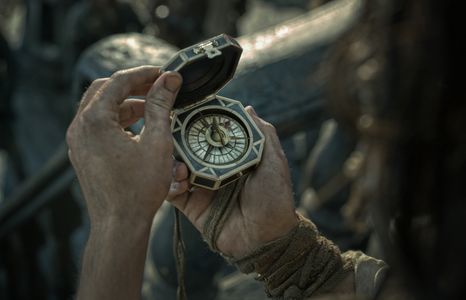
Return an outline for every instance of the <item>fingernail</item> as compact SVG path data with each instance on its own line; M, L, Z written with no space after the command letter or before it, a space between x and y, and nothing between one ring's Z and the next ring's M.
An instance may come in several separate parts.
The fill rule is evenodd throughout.
M253 107L251 105L250 107L251 111L255 117L256 115L257 117L257 114Z
M177 73L173 73L168 75L167 76L165 79L165 88L172 92L176 92L180 87L182 79L181 79L180 75L176 74Z

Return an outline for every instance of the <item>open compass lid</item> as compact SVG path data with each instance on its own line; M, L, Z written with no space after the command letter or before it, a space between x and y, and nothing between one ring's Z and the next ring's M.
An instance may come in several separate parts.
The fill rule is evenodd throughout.
M188 106L202 100L207 97L216 93L232 78L236 70L242 51L242 49L235 39L225 34L223 34L184 49L180 50L166 65L161 68L162 72L169 71L177 71L183 76L183 82L181 88L175 101L174 108L179 108Z

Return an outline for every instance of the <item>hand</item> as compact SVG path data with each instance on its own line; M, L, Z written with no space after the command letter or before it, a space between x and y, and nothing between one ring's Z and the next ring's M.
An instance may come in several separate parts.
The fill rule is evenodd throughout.
M258 117L250 106L245 109L250 114L265 136L266 140L262 161L256 170L250 175L243 188L239 201L236 205L233 212L227 221L217 241L217 246L223 254L237 258L243 257L265 243L278 238L288 233L297 223L293 199L292 185L287 161L273 126ZM168 200L176 207L181 210L201 233L206 219L209 213L211 203L215 195L215 192L199 188L194 188L193 192L189 192L188 171L185 164L179 162L174 169L174 175Z
M170 72L160 75L159 69L155 67L146 66L117 72L109 78L94 81L83 97L77 113L67 132L67 140L69 147L69 157L76 171L87 205L92 226L112 218L119 220L140 220L144 222L151 222L154 215L167 195L171 183L173 162L172 158L173 148L169 115L181 83L180 74ZM139 135L134 135L123 129L143 117L145 118L145 127ZM131 96L144 96L146 100L127 99Z

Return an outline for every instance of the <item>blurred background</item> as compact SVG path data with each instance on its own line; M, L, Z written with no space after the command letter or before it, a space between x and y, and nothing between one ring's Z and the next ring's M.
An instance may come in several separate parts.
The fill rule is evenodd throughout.
M64 137L81 94L93 79L106 76L119 69L142 64L161 64L179 49L221 33L238 37L244 51L236 77L219 93L252 105L261 116L276 126L289 161L294 183L297 205L302 213L311 217L322 232L343 249L360 249L378 255L377 243L363 208L345 205L349 198L359 196L351 185L360 170L363 158L353 135L341 128L329 115L323 104L325 84L328 74L326 65L331 47L342 33L353 24L361 13L361 0L147 0L131 1L103 0L0 0L0 299L70 299L74 293L79 272L79 260L87 235L88 223L80 190L68 161ZM184 222L188 256L187 284L193 299L247 299L227 293L232 281L225 281L234 271L220 258L210 253L200 237L188 223ZM171 247L172 221L171 207L165 207L154 222L154 232L158 240L157 245L152 244L148 256L144 294L145 299L173 299L177 283ZM374 71L374 65L369 64L357 71L361 78L369 78ZM355 55L364 55L364 44L353 46ZM350 224L345 216L354 214L355 210L362 213Z

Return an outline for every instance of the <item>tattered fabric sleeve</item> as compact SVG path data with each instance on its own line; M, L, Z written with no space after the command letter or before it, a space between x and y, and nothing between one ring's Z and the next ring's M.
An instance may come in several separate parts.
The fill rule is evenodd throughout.
M378 261L359 252L347 252L342 254L337 246L320 234L314 224L309 220L298 214L298 225L285 236L270 242L257 249L248 255L239 259L226 258L231 263L236 265L240 271L247 274L258 273L257 279L263 282L267 296L276 299L305 299L320 295L331 294L342 281L349 276L354 276L354 285L349 293L353 295L360 295L370 299L376 296L388 268L382 261ZM218 192L211 211L204 227L203 233L206 241L213 251L220 252L216 245L217 238L230 214L233 206L238 197L245 178L226 187Z
M310 221L299 215L299 221L298 226L286 236L267 244L245 257L238 260L229 260L236 264L240 271L247 274L254 272L258 274L257 279L263 282L268 296L274 299L306 299L321 295L330 295L335 292L335 288L339 283L350 275L354 276L354 285L352 290L347 291L347 296L360 296L366 299L375 299L387 275L388 267L384 262L366 255L359 251L349 251L341 254L337 246L319 234L315 225Z
M247 256L237 260L229 260L238 267L241 272L248 274L254 272L258 274L257 280L263 281L267 295L275 299L303 299L317 294L329 292L353 270L353 261L342 256L338 248L330 241L319 234L315 225L303 217L299 215L299 223L288 235L267 244Z

